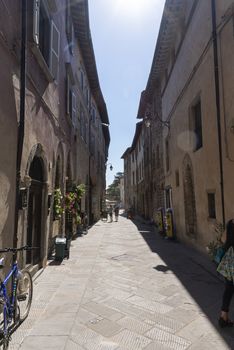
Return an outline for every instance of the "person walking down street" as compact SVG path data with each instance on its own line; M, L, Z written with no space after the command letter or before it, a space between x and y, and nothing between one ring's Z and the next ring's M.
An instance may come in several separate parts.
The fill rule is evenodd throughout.
M110 205L108 213L109 214L110 222L114 221L113 220L113 209L112 205Z
M115 221L117 222L118 221L119 211L119 207L117 204L114 209L115 217Z
M221 275L225 277L225 289L223 294L221 312L218 322L220 327L233 327L234 323L233 321L229 319L229 309L232 298L234 291L234 220L229 220L226 226L226 238L224 234L222 241L223 241L224 245L224 251L225 253L219 265L218 266L217 270Z

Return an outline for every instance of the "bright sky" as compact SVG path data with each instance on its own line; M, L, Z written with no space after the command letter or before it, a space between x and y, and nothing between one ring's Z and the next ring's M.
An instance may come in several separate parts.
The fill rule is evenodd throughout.
M131 146L132 140L135 132L136 118L140 99L141 91L145 89L149 75L165 0L89 0L89 8L90 26L100 84L107 107L110 124L110 133L111 139L108 163L113 164L113 171L107 170L107 186L113 182L115 173L123 170L123 160L120 158L128 146Z

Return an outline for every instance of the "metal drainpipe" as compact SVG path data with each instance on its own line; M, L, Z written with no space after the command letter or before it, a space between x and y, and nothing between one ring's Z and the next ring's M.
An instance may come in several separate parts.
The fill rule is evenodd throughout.
M20 75L20 116L18 125L17 142L17 147L16 170L16 180L15 203L15 208L14 227L13 246L17 248L18 236L17 238L18 230L18 219L19 215L20 195L20 187L21 171L20 173L22 154L24 138L25 113L25 103L26 81L26 53L27 31L27 0L22 0L21 3L22 4L21 9L21 52Z
M220 181L221 197L222 213L223 225L225 225L225 216L224 195L223 170L223 166L222 145L221 129L221 125L220 98L220 93L219 72L218 52L217 47L217 40L216 19L216 2L215 0L211 0L212 20L212 33L213 45L214 63L214 67L215 87L216 101L217 121L218 141L219 151L219 155L220 177Z
M88 140L89 144L88 149L88 185L88 210L87 214L88 218L88 225L91 225L91 205L92 201L91 194L91 181L90 177L91 171L91 119L90 110L88 116L89 120L88 131Z

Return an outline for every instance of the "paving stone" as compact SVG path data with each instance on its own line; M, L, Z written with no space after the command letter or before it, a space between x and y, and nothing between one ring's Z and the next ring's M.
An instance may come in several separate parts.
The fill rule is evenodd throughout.
M213 333L214 329L213 325L210 322L206 317L201 317L201 316L194 320L178 332L177 334L185 338L190 340L192 342L196 341L198 339L205 337L205 336Z
M118 344L115 343L108 340L103 339L99 344L93 343L95 342L89 342L85 344L85 348L88 350L116 350L118 348Z
M64 350L163 350L175 349L180 350L219 350L234 349L233 331L216 329L217 319L223 288L222 284L204 269L205 258L199 266L196 262L196 252L193 256L193 262L187 248L180 244L175 245L165 241L155 233L149 246L134 223L121 217L118 225L99 223L91 228L88 234L72 242L71 257L59 266L49 266L35 279L33 303L29 316L12 336L10 350L21 350L34 339L65 338ZM149 227L143 226L142 233L149 238L152 233ZM35 350L45 349L40 343L34 342ZM168 267L168 273L158 270L160 266ZM191 267L194 271L192 277L188 272ZM118 257L119 261L111 258Z
M211 340L207 337L204 337L197 341L190 346L189 349L190 350L211 350L228 350L233 349L233 345L231 348L229 345L227 345L225 341L220 337L220 339ZM234 341L233 344L234 346Z
M67 339L67 337L61 336L33 336L29 335L23 342L20 348L20 349L25 350L34 350L38 349L49 350L63 350L65 346Z
M68 339L68 341L66 343L64 350L85 350L85 349L76 343L74 342L70 339Z
M144 310L138 307L134 306L127 302L118 300L118 299L113 298L111 299L106 301L105 304L114 308L128 315L133 315L137 316L141 314Z
M171 350L171 348L165 346L157 342L153 342L151 343L144 348L144 350Z
M167 316L165 314L155 313L148 313L146 312L142 314L141 317L147 324L148 320L151 320L156 327L167 332L173 333L174 334L175 333L185 326L185 323L183 323Z
M123 330L123 331L119 333L110 339L113 341L120 344L121 346L125 347L130 350L135 350L142 349L152 341L150 339L132 332L127 330Z
M70 340L82 346L91 341L92 342L96 344L98 344L102 341L103 337L99 334L83 325L80 324L76 321L73 326L70 334L69 337Z
M151 330L145 333L145 335L154 340L155 340L165 346L175 350L183 350L188 349L188 348L191 344L191 342L183 338L172 334L161 330L157 328L152 328Z
M69 313L61 313L63 314L57 314L51 316L49 313L45 318L41 319L41 322L37 322L33 328L30 333L30 335L38 335L45 336L49 335L53 336L55 335L60 336L65 335L69 335L72 326L74 321L74 317L73 314Z
M166 296L172 296L180 291L181 287L177 285L172 285L174 284L170 285L166 287L159 290L159 293Z
M173 310L173 308L161 302L162 303L156 302L154 302L141 297L135 296L133 296L129 298L128 297L127 301L137 306L139 306L145 309L146 309L160 313L166 313L172 310Z
M137 288L134 294L138 296L144 297L153 301L159 301L166 300L166 304L170 305L167 300L165 296L155 291L151 290L150 291L146 289L141 288Z
M117 312L116 313L108 317L109 320L113 321L117 321L123 318L124 316L125 318L125 314Z
M98 314L105 317L106 315L107 317L112 315L115 314L116 311L115 310L108 307L103 304L99 304L94 302L89 302L91 303L87 303L81 306L83 307L83 308L96 314Z
M86 326L92 329L96 332L106 337L110 337L122 330L122 327L116 323L112 321L105 319L93 319L95 320L90 320L90 321L86 323Z
M76 322L83 324L84 324L93 319L96 317L97 317L97 315L82 308L81 307L78 311L78 313L76 315Z
M169 297L164 300L164 303L173 307L178 307L182 305L184 305L186 299L182 297L180 293L176 294L173 294L175 295Z
M138 320L129 317L125 317L116 322L124 328L126 328L131 331L135 332L139 334L143 334L147 331L153 327L149 325Z
M183 306L172 309L171 311L170 311L166 313L167 316L174 319L186 324L187 323L191 322L193 320L198 316L199 312L199 310L195 311L184 308L184 306Z

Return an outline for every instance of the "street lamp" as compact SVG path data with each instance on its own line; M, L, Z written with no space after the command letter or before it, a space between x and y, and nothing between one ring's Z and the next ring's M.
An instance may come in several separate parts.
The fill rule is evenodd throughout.
M111 172L113 169L113 167L111 163L107 163L106 166L109 165L111 166L109 168Z

